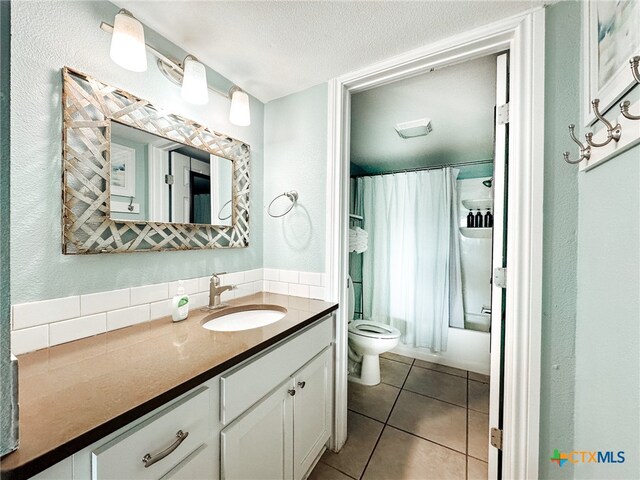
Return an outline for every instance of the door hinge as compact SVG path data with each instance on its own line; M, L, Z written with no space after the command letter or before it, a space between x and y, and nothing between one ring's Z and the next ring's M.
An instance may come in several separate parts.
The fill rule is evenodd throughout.
M494 269L494 271L493 284L497 287L502 288L506 288L506 273L507 275L506 267L499 267Z
M509 103L507 103L497 107L497 121L498 125L503 125L509 123Z
M165 177L165 183L169 185L173 185L174 183L174 176L170 174L166 174Z
M490 442L492 446L500 450L502 450L503 442L503 431L497 428L491 428L490 433Z

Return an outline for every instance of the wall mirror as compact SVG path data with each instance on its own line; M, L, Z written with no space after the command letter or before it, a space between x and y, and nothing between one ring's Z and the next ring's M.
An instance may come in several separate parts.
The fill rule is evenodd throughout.
M247 144L210 130L192 121L163 111L125 91L117 89L71 69L63 68L63 107L64 117L63 140L63 253L72 254L244 247L248 245L249 229L249 166L250 150Z
M222 226L231 226L233 214L232 185L233 164L231 160L211 154L206 151L185 145L112 120L111 125L110 152L111 167L110 178L110 219L118 221L129 221L200 224Z

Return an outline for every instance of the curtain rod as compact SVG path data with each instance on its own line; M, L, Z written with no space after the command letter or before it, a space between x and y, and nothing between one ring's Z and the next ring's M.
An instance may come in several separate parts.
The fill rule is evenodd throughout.
M493 159L487 159L485 160L481 160L463 163L453 164L448 164L435 166L425 167L419 167L406 169L402 169L379 173L369 173L353 174L349 176L352 178L370 176L375 176L388 175L392 174L413 172L430 170L441 169L449 167L462 167L466 166L479 165L489 163L493 163Z

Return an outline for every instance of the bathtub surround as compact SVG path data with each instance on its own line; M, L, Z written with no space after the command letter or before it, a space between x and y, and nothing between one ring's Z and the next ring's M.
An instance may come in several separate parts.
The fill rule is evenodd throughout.
M186 103L181 96L179 87L171 84L151 62L146 73L129 72L114 64L109 58L111 36L99 29L100 21L111 21L119 9L110 2L13 2L11 11L13 60L11 68L12 121L11 125L12 193L11 263L12 303L16 304L85 294L204 276L216 271L254 270L263 266L262 230L263 184L263 104L251 98L252 123L251 127L237 127L228 122L229 100L213 94L207 106L197 106ZM69 257L61 255L61 123L61 67L66 65L78 69L106 83L117 86L166 109L248 143L251 147L251 175L252 181L250 227L251 235L249 247L243 249L97 255ZM187 53L145 26L146 41L175 58L184 58ZM233 83L208 68L208 82L222 90L228 89Z
M178 281L155 284L13 305L12 312L12 351L16 355L44 348L171 315L171 301L178 289ZM237 288L221 293L221 302L243 297L262 291L305 298L325 299L325 277L321 273L271 269L255 269L220 275L221 285L232 285ZM184 281L184 290L190 297L190 308L194 310L209 305L210 276L188 279Z
M470 314L480 315L484 306L491 306L491 274L492 238L471 238L460 235L460 259L462 274L462 285L465 315ZM490 176L471 179L457 180L458 194L458 201L459 226L466 227L466 216L469 210L461 203L466 200L492 199L492 189L485 187L482 182L491 179L492 172L488 172ZM490 322L487 318L486 323L476 326L483 331L488 331ZM465 318L465 324L461 328L468 328L468 318ZM480 211L483 215L486 210Z

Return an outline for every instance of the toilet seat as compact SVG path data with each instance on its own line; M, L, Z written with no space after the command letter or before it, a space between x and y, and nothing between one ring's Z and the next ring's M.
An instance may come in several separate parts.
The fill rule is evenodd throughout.
M364 320L354 321L350 323L348 329L349 333L363 337L383 339L396 339L401 336L401 332L394 327L381 323Z

